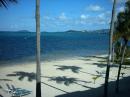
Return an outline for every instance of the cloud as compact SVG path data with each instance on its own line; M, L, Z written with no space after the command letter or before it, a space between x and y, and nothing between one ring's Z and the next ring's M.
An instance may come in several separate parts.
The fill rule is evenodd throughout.
M106 11L106 12L101 13L97 15L98 18L102 18L103 19L112 17L111 16L111 12L110 11Z
M61 13L57 16L42 16L45 18L41 19L42 23L41 21L42 26L44 29L45 30L50 30L50 28L53 29L57 30L61 30L62 28L67 29L75 28L79 27L80 29L80 27L85 28L91 26L89 27L93 26L97 26L102 27L102 26L106 27L104 26L109 26L109 24L111 17L111 11L103 10L105 11L101 11L95 14L87 13L83 13L78 16L74 17L68 17L67 18L66 13L63 12Z
M81 14L79 21L78 18L76 22L76 23L85 24L93 25L98 24L103 24L108 25L110 21L111 17L111 12L110 11L107 11L100 13L92 16L88 15Z
M102 13L98 15L99 18L104 19L105 17L105 13Z
M15 25L10 25L10 28L13 29L17 29L18 27L18 25L14 24Z
M89 15L81 14L80 17L80 19L84 19L82 20L89 18Z
M43 19L48 20L52 19L48 16L43 16Z
M66 20L67 18L67 17L63 11L58 18L61 20Z
M99 21L99 23L105 22L103 23L109 24L111 17L111 12L110 11L106 11L106 12L98 14L97 17ZM103 22L100 22L101 21Z
M102 11L103 9L101 6L97 5L88 5L90 6L86 8L87 10L92 11Z
M122 6L118 9L120 13L121 12L122 12L126 9Z

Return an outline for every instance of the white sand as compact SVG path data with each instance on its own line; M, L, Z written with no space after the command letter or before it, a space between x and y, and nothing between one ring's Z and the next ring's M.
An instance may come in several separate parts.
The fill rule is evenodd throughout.
M101 74L102 76L97 79L94 85L94 82L93 77L97 77L93 75L100 75L96 72L105 73L106 67L106 65L103 66L102 64L106 64L106 62L102 62L107 60L100 58L101 57L106 57L106 55L98 55L98 57L77 57L69 59L62 60L58 60L47 62L42 62L41 69L42 74L41 75L42 82L45 82L41 84L42 86L42 97L54 97L57 95L65 94L66 92L70 92L87 90L91 88L95 88L101 86L104 82L104 78L105 74ZM5 76L9 74L14 74L14 72L18 72L19 71L31 73L34 72L35 74L36 70L36 64L34 63L18 63L17 65L5 66L1 66L0 69L0 79L9 79L13 81L4 81L0 80L0 86L4 87L2 88L4 89L0 89L0 94L4 96L5 97L10 97L8 93L5 91L3 90L8 89L6 83L10 84L8 85L13 85L17 88L20 88L25 89L31 91L31 94L23 97L35 97L35 91L36 81L34 80L30 82L27 77L24 77L22 81L18 79L20 77L18 76ZM109 82L110 81L116 80L117 72L117 67L111 67L110 78ZM122 69L122 71L120 71L125 73L124 76L130 76L130 70L128 69ZM75 81L69 84L63 83L68 80L65 78L76 78L76 80L74 79L70 79ZM77 69L77 73L76 70L73 71L67 67L65 66L73 66L73 68ZM51 77L54 80L50 80ZM56 80L58 81L59 79L59 82L56 82ZM63 68L66 70L60 70L63 69ZM59 68L61 69L56 69Z

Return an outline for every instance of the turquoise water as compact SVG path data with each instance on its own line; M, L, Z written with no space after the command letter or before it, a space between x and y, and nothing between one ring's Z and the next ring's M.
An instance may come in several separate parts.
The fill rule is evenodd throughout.
M53 32L48 33L42 32L41 35L41 55L42 55L41 59L44 60L49 60L62 58L80 56L88 56L98 54L105 54L107 53L108 45L108 34L100 33L82 33L84 32L74 33L58 32L53 33ZM34 58L36 49L36 33L32 32L0 32L0 61L15 60L25 58L27 59L32 57L33 58Z

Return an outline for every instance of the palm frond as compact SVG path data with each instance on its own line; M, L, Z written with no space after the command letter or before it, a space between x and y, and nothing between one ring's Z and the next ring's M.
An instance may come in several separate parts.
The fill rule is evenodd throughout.
M5 7L6 9L9 3L17 3L17 0L0 0L0 7Z
M119 40L122 36L122 33L118 32L117 32L113 34L113 42L115 42Z

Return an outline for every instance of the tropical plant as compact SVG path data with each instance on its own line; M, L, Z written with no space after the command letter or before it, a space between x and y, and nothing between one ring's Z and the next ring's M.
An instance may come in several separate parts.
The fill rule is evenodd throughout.
M17 0L0 0L0 7L5 7L6 9L9 3L17 3Z
M124 77L125 73L123 72L121 72L122 77Z
M117 41L115 45L114 44L114 49L115 57L114 61L117 63L119 62L121 56L122 46L122 42L121 41Z
M108 82L109 76L110 66L112 62L112 53L113 49L112 51L113 41L112 40L114 29L114 23L115 17L114 19L115 15L116 5L117 0L114 0L113 5L112 11L112 15L110 27L110 31L109 42L109 50L108 61L107 66L105 79L104 92L104 97L105 97L109 96L107 95L108 91Z
M96 80L102 76L98 75L93 77L92 78L94 82L93 82L95 85Z
M119 90L119 79L122 66L123 62L124 62L125 54L127 48L127 44L130 39L130 1L127 1L125 4L125 11L124 12L120 12L117 17L117 19L116 32L114 34L113 38L113 42L119 41L119 39L123 40L123 47L121 51L121 58L119 66L117 79L116 84L116 91L118 94Z
M36 12L35 16L36 20L36 64L37 62L36 71L36 97L41 97L41 69L40 56L40 0L36 0Z

